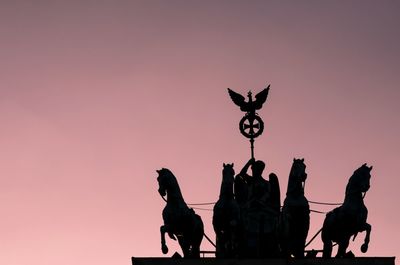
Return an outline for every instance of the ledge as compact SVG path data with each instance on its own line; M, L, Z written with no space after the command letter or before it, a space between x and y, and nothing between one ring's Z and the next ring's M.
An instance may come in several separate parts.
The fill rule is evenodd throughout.
M291 259L221 259L211 258L189 259L158 258L146 257L132 257L132 265L266 265L264 264L273 265L395 265L395 257L368 257L346 258L332 258L328 259L320 258Z

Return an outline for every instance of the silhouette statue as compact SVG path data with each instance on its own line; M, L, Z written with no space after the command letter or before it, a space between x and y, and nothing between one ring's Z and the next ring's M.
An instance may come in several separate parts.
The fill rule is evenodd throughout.
M368 250L368 246L370 239L371 225L366 222L367 220L368 211L363 200L365 193L369 190L372 166L368 168L367 164L364 164L356 170L350 178L346 188L344 203L342 205L327 213L322 230L322 240L324 245L323 252L323 257L327 258L331 257L332 251L332 242L336 242L338 245L338 251L336 257L344 257L351 256L352 252L346 253L346 252L351 236L354 236L353 241L359 232L367 231L361 250L364 254Z
M234 198L233 190L234 178L235 172L233 168L233 164L223 164L221 189L219 199L215 205L213 211L213 225L216 236L216 258L233 258L238 257L238 247L239 241L238 241L240 218L240 210L239 205Z
M233 102L240 107L241 110L252 115L255 115L255 111L261 109L267 98L270 86L268 86L268 87L264 89L255 96L256 100L254 101L253 101L251 96L251 92L248 93L249 100L246 102L244 96L228 88L228 92Z
M306 166L304 163L304 159L294 159L289 176L286 196L282 210L281 217L281 222L280 226L282 235L281 242L281 247L284 255L288 257L293 256L297 258L303 258L304 256L305 244L308 233L310 221L310 213L309 204L304 194L304 185L307 177Z
M165 233L168 233L169 237L174 240L178 239L179 244L185 258L200 258L200 246L204 233L203 223L200 216L195 213L194 210L188 207L183 198L177 181L172 172L168 169L162 168L161 170L157 170L158 175L157 179L159 186L158 192L165 201L164 196L167 196L166 202L167 203L162 213L164 225L160 227L161 237L161 243L162 251L164 254L168 253L168 248L165 239Z
M252 258L256 258L275 257L279 256L279 249L277 233L277 225L279 216L280 204L280 195L279 182L275 174L270 174L269 181L265 180L262 176L263 171L265 167L265 163L259 160L250 159L243 168L239 174L235 177L235 196L240 206L243 231L241 238L240 253L241 257ZM246 173L251 165L252 175Z
M239 127L240 131L245 137L250 139L251 149L251 157L254 158L254 139L262 134L264 128L264 124L260 116L255 111L261 109L267 98L270 86L269 86L260 92L255 96L256 100L253 102L252 93L248 91L248 101L245 101L245 97L241 95L228 88L228 92L232 100L235 104L239 106L242 111L246 112L245 116L241 119L239 123Z

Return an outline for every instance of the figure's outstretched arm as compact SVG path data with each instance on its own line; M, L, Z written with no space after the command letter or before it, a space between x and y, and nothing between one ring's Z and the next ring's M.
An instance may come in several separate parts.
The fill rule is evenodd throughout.
M252 157L245 165L242 169L239 174L241 177L247 181L248 181L250 177L247 173L247 172L249 168L255 161L254 157L253 159Z

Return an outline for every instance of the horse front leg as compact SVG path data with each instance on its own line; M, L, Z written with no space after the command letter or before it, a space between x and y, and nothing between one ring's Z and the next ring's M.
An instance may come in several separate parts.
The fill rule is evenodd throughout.
M368 246L370 241L371 225L367 223L365 223L363 230L363 231L365 230L366 231L366 235L364 240L364 244L361 247L361 249L362 253L366 253L368 249Z
M161 249L163 254L167 254L168 252L168 248L166 244L165 235L166 232L168 231L167 226L164 225L160 227L161 239Z

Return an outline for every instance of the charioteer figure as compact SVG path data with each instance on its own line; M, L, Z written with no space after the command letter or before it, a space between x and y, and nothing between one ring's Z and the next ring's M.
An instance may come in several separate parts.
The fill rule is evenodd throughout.
M278 178L275 174L271 173L268 180L264 179L262 175L265 168L265 162L251 158L246 164L241 171L235 178L235 196L240 205L242 225L243 229L241 249L241 256L249 258L268 258L278 257L280 253L277 232L276 228L278 223L280 208L280 191ZM247 172L251 169L251 175Z

